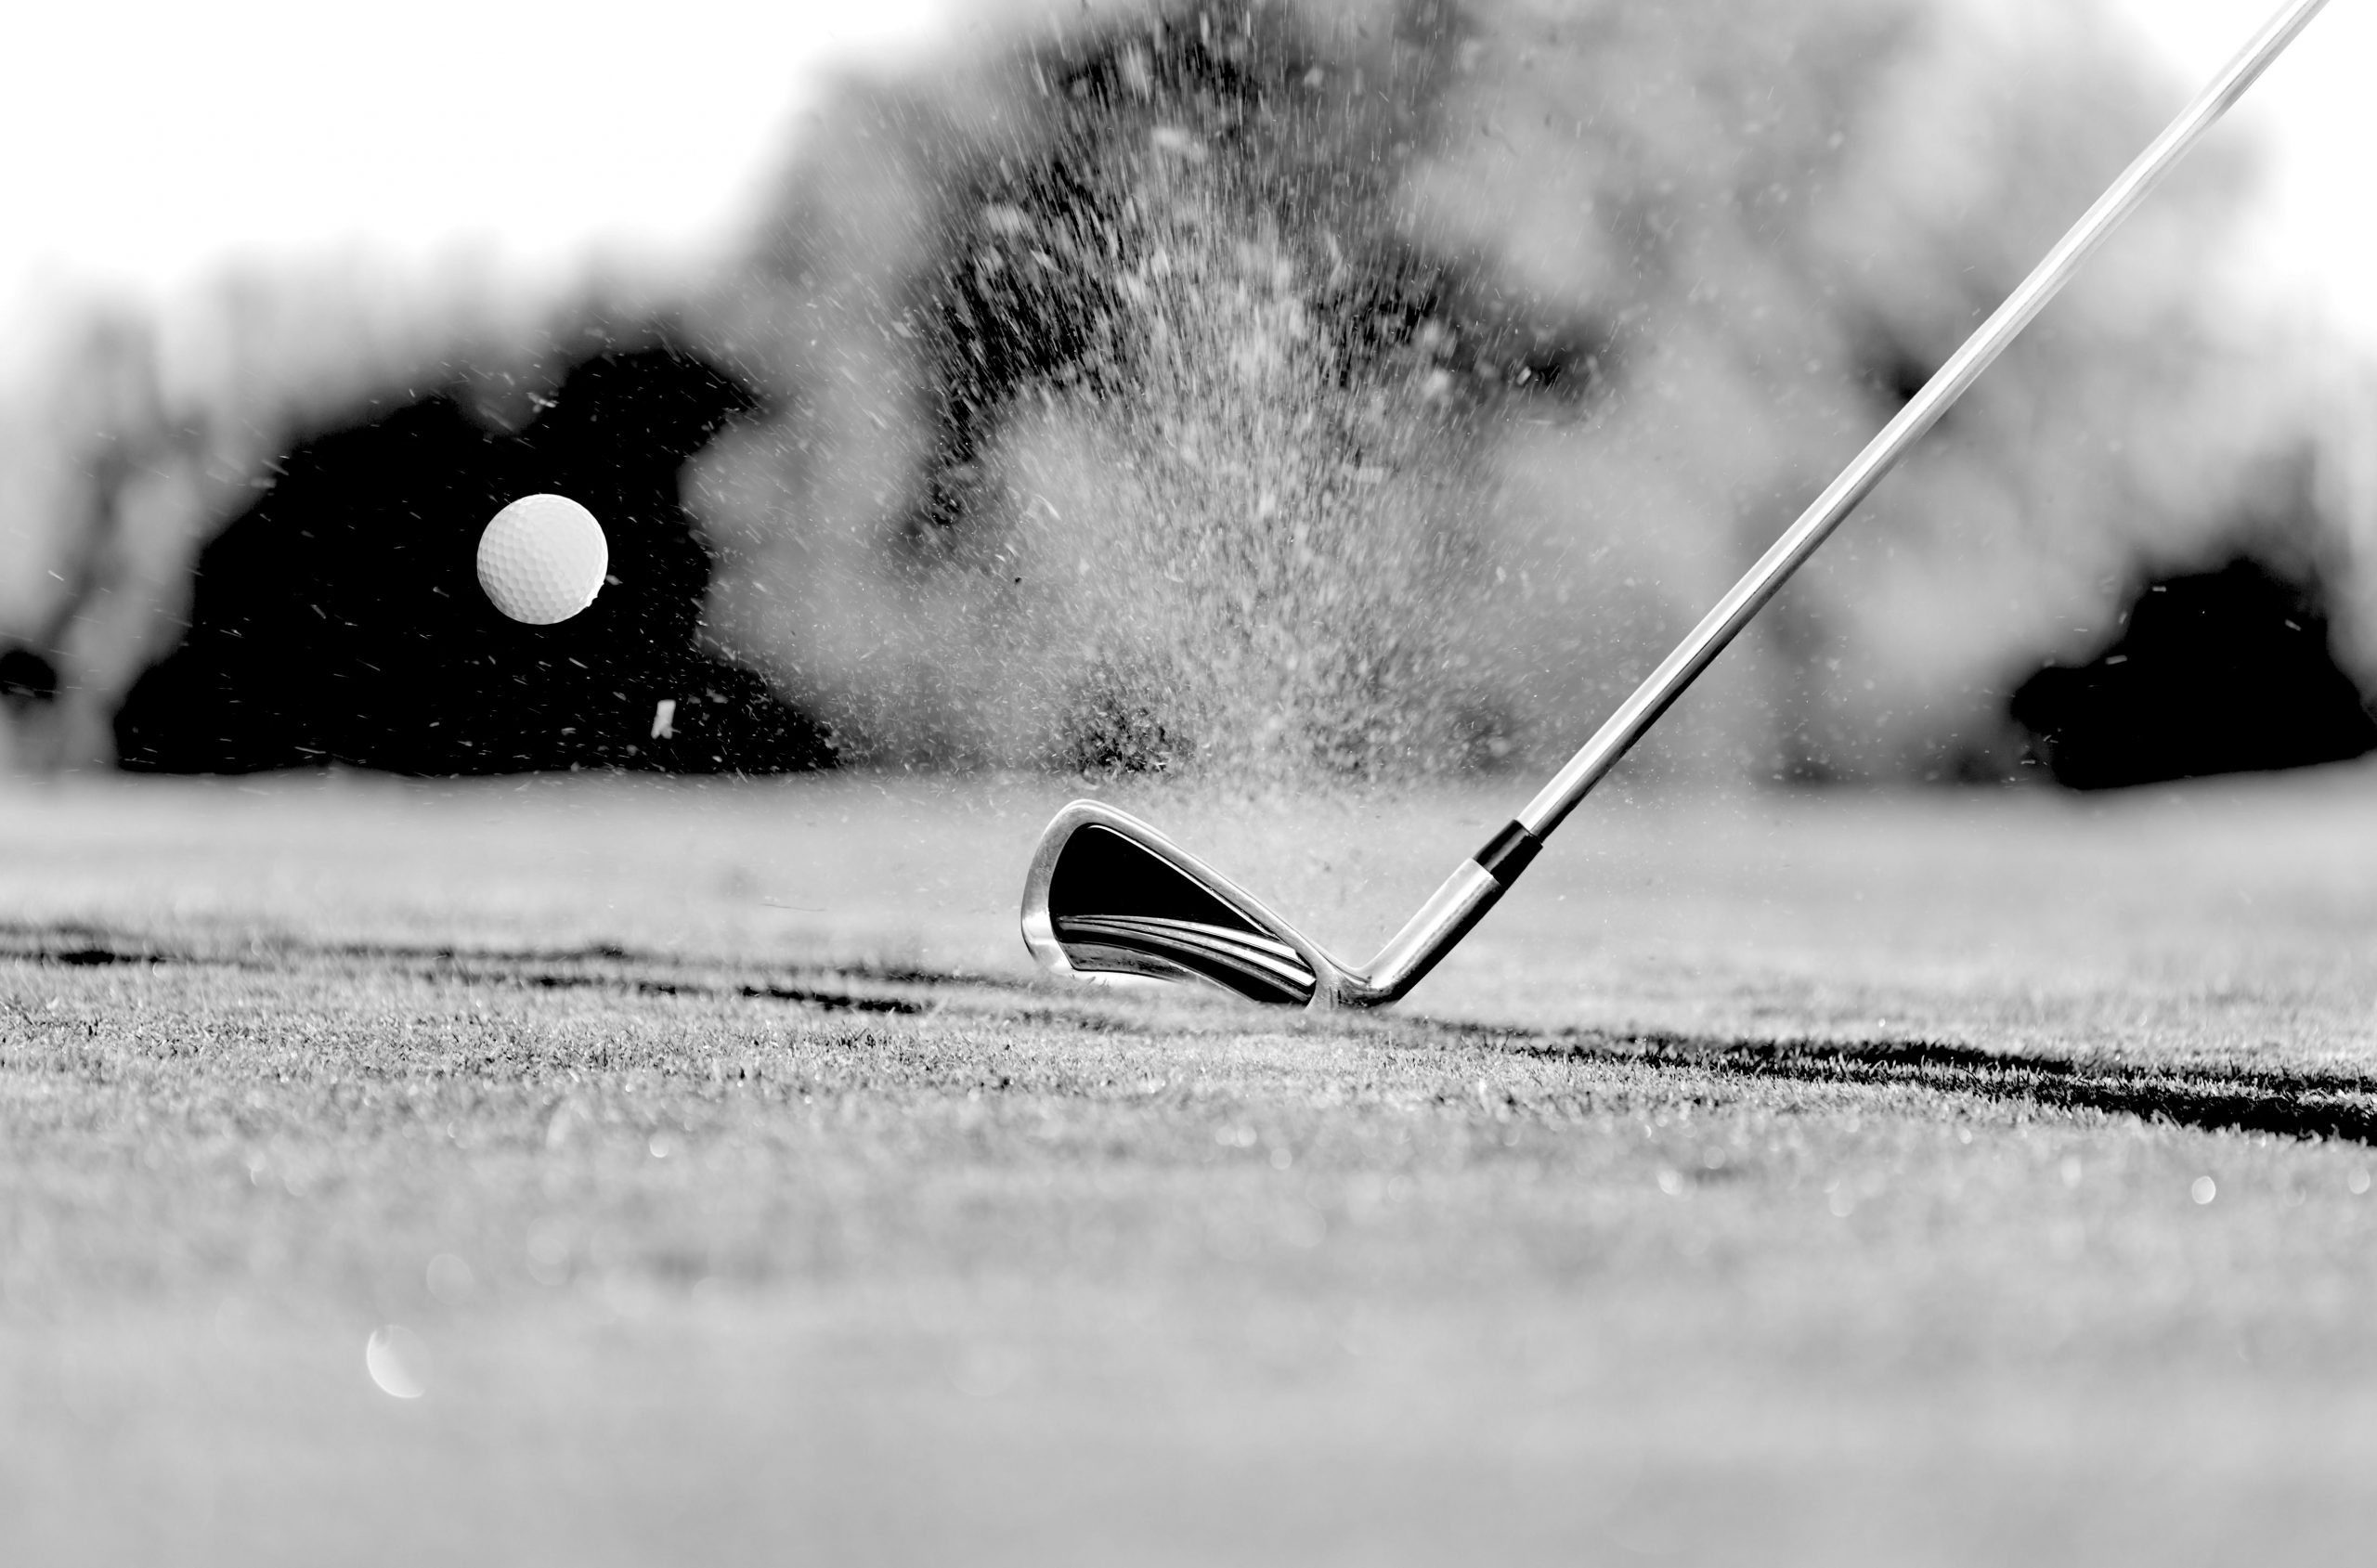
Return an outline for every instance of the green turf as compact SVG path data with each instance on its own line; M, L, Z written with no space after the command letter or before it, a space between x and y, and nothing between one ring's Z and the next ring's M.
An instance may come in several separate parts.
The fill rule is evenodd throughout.
M2246 1562L2364 1556L2377 1500L2377 772L2346 771L2085 803L2032 792L1613 800L1588 807L1505 908L1398 1015L1321 1021L1037 983L1012 932L1021 860L1059 793L1045 785L839 778L748 785L402 785L349 780L12 789L0 814L0 1561L647 1562L704 1561ZM1351 949L1370 946L1512 803L1487 789L1418 798L1154 803L1183 837ZM367 1338L404 1327L426 1395L399 1402L367 1376Z

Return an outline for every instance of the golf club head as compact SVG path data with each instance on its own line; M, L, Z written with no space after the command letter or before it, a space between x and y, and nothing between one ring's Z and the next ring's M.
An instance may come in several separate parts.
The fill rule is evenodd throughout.
M1064 807L1045 831L1028 872L1021 913L1024 941L1043 965L1055 973L1140 977L1208 984L1253 1002L1282 1006L1328 1006L1334 1001L1343 971L1326 952L1240 888L1126 812L1093 801L1078 800Z

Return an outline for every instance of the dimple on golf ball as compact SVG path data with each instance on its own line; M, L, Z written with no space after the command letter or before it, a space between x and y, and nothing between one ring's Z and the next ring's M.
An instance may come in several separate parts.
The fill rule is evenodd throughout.
M476 553L477 578L489 600L508 617L532 625L552 625L572 617L590 605L604 583L608 562L607 541L599 522L583 505L555 494L534 494L516 499L500 511L483 532Z

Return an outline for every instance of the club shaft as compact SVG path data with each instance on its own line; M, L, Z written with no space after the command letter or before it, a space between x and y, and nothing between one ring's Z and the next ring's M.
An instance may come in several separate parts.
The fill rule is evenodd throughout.
M2026 279L1826 488L1519 814L1517 823L1539 838L1552 832L1772 598L1796 571L2059 291L2084 261L2308 23L2327 0L2290 0L2070 229Z

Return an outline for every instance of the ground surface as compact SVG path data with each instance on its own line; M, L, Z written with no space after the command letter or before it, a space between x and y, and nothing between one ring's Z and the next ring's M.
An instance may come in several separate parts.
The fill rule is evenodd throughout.
M1397 1015L1331 1022L1039 985L1012 930L1022 861L1058 790L844 777L745 785L99 783L0 794L0 1562L2233 1562L2366 1555L2377 1489L2377 771L2346 770L2085 802L2033 792L1594 801L1471 943ZM1177 835L1345 947L1365 952L1525 794L1525 786L1391 802L1150 802Z

